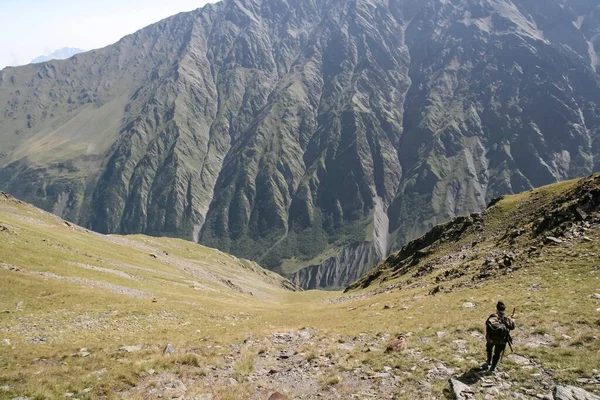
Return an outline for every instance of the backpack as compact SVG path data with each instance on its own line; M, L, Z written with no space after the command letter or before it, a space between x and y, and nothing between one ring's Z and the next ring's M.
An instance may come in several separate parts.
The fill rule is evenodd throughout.
M508 327L504 318L498 316L497 314L493 314L487 319L486 324L486 337L489 342L497 343L501 344L505 344L510 342L510 331Z

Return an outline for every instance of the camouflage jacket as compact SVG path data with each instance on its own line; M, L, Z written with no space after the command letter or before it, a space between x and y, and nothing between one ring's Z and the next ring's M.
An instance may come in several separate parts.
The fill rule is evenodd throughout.
M515 329L515 324L513 319L505 314L502 318L503 319L505 324L509 331L511 331ZM488 337L487 330L486 332L486 340L488 343L495 344L505 344L508 342L506 341L502 341L492 340L492 339ZM491 318L498 318L498 314L495 313L490 315L486 321L486 325ZM511 340L509 335L509 341Z

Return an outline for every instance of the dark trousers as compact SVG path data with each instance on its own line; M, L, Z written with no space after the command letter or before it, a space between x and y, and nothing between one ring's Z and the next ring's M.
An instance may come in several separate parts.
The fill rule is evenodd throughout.
M501 344L487 343L486 347L487 353L487 365L491 365L491 369L493 370L495 369L502 354L506 347L506 344ZM493 352L493 358L491 357Z

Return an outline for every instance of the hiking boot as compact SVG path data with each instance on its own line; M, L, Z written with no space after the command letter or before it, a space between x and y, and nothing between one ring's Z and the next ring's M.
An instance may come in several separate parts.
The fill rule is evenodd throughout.
M488 372L490 375L494 375L498 373L499 372L497 367L492 365L490 369L489 368Z
M490 365L486 362L485 362L481 365L481 369L484 371L487 371L490 367Z

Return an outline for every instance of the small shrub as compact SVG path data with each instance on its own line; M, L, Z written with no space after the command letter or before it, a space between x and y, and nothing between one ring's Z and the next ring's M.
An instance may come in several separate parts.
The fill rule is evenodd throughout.
M342 379L338 374L333 371L331 371L319 377L319 381L323 389L324 388L332 386L339 384L342 380Z
M240 358L236 364L232 376L233 378L239 381L243 380L247 375L251 374L254 370L255 360L256 354L249 350L245 350L242 354Z
M200 367L202 364L199 358L196 354L191 353L187 353L180 356L178 361L183 365L187 365L195 367Z
M533 334L539 335L543 335L548 334L548 329L544 326L538 326L534 329Z

